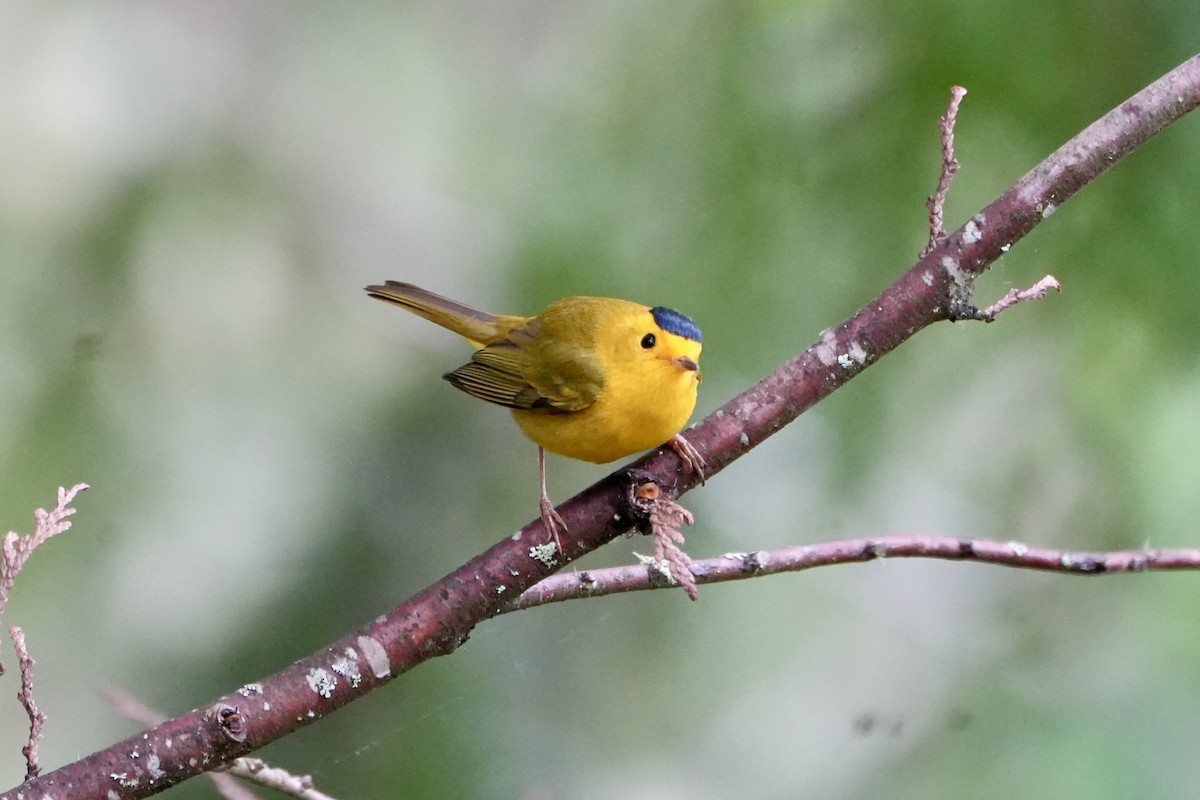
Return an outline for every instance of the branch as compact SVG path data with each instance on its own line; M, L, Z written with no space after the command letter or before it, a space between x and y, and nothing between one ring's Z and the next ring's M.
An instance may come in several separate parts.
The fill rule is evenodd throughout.
M262 746L333 711L433 657L453 652L479 622L506 611L513 599L561 567L555 558L536 558L548 535L537 520L357 631L268 678L21 786L23 797L61 794L68 785L73 799L105 798L114 790L127 800L146 796ZM863 309L689 431L687 438L707 463L710 478L920 330L969 306L973 279L1067 199L1145 141L1200 104L1200 58L1195 56L1087 128L935 247ZM561 538L571 559L600 547L640 521L630 500L631 472L680 494L696 485L700 476L680 470L679 456L665 447L612 474L559 508L569 532ZM127 758L133 748L144 755L138 761Z
M256 800L256 795L234 780L232 776L305 800L335 800L314 788L311 775L295 775L287 771L270 765L261 759L243 757L234 760L220 770L207 773L207 777L212 780L220 795L228 800ZM111 684L102 691L111 705L123 716L130 720L151 726L161 723L167 717L160 712L149 707L120 687Z
M910 534L855 538L748 553L733 553L691 562L690 568L698 584L713 584L842 564L858 563L887 558L920 558L975 562L1084 576L1170 570L1200 570L1200 548L1078 552L1031 547L1016 541L1006 542L939 535ZM553 575L530 588L504 610L516 611L574 599L672 587L656 566L639 564Z

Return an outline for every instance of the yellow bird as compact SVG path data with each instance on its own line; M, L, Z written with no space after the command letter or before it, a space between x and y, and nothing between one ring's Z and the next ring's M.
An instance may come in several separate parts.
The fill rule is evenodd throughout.
M679 433L693 413L701 376L698 361L702 346L702 333L691 319L669 308L645 306L625 300L593 297L571 297L556 301L535 317L488 314L405 283L390 281L365 288L372 297L391 302L464 337L476 351L468 363L442 376L455 387L478 399L509 407L522 432L539 446L540 516L561 552L558 531L566 528L546 492L544 450L593 463L605 463L667 443L678 452L688 468L703 476L702 458Z

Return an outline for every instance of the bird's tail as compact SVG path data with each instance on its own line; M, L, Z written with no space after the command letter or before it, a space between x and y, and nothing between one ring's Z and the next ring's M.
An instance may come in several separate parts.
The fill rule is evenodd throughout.
M372 297L393 303L460 335L468 340L479 349L501 337L511 329L515 318L496 315L477 310L410 284L388 280L382 285L372 285L365 288Z

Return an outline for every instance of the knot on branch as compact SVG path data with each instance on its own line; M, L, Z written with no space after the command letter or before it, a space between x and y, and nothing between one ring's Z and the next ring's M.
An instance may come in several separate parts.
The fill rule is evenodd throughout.
M218 703L212 710L213 717L217 720L220 730L232 741L238 743L244 742L248 735L248 722L246 718L237 707L222 703Z

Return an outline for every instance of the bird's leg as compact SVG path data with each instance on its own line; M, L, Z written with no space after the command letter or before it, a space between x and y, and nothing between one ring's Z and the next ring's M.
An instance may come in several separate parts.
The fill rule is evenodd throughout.
M676 434L667 443L679 456L683 463L686 470L695 474L699 477L702 486L705 482L705 469L707 465L698 451L680 434Z
M538 446L538 460L540 483L540 496L539 501L540 515L544 525L550 534L557 548L559 554L566 557L559 536L559 530L564 532L568 529L564 521L556 511L547 493L544 447Z

